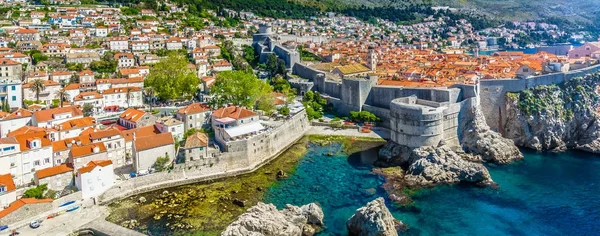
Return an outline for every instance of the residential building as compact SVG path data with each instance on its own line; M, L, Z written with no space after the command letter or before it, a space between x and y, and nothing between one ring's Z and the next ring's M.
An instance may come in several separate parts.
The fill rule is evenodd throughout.
M205 104L199 103L194 103L178 110L175 116L176 118L184 123L184 132L193 129L201 129L203 126L208 124L210 114L211 110L209 106Z
M39 41L40 39L40 35L38 31L39 30L31 29L19 29L14 33L13 38L16 41Z
M118 67L120 68L124 68L131 67L135 66L135 62L134 55L131 53L116 53L114 56L115 60L119 61L118 62Z
M73 177L73 167L68 164L62 164L56 166L50 167L36 171L34 178L35 185L39 185L46 184L49 190L57 191L61 191L70 186L74 186Z
M224 147L227 142L255 135L264 130L265 128L259 121L259 116L252 111L242 107L234 106L220 108L214 111L211 116L211 122L213 129L215 132L215 138L218 144Z
M158 130L162 133L169 132L171 132L174 139L177 140L183 140L184 130L184 123L172 117L167 116L162 118L157 121L155 125Z
M166 42L166 49L169 50L179 50L183 48L182 40L180 38L176 37L170 37Z
M94 161L91 161L85 166L78 169L75 178L75 183L77 187L82 193L82 198L85 199L93 198L98 196L108 189L114 185L113 163L109 160L98 160Z
M10 79L4 79L0 78L0 103L7 99L8 101L9 108L13 109L17 108L17 109L22 107L23 95L22 84L20 80Z
M80 72L78 72L79 79L79 83L84 84L91 84L95 83L95 78L94 73L90 70L84 70Z
M130 108L123 112L120 116L119 121L119 125L120 125L129 129L137 128L152 125L156 122L157 118L151 114L146 112Z
M0 58L13 60L18 62L22 64L33 64L31 63L31 59L29 56L22 53L14 52L10 52L6 53L0 53Z
M43 44L41 48L41 51L46 55L50 57L64 57L70 49L70 45L69 44L61 43L49 43L47 44Z
M51 105L53 100L58 99L58 93L61 89L61 85L58 83L51 80L44 80L44 90L40 91L39 96L39 101L47 105ZM32 88L33 81L23 85L23 99L25 100L34 101L38 100L36 93Z
M113 88L105 90L102 93L103 98L105 107L115 107L113 106L126 108L135 107L139 107L143 106L143 98L142 89L135 87L127 87L123 88Z
M17 186L21 186L33 183L34 177L34 173L38 170L44 169L53 166L52 157L52 148L51 141L45 137L45 133L39 132L33 133L23 134L12 137L4 138L7 140L13 139L18 142L19 148L17 148L12 141L8 142L10 146L10 153L20 152L20 155L11 155L15 159L10 159L11 167L10 173L14 176L15 183Z
M93 91L89 91L91 92L82 92L73 98L73 104L77 106L79 106L83 108L85 105L89 105L93 107L92 112L93 110L93 114L98 114L103 110L104 106L104 101L103 97L100 93Z
M73 63L77 64L77 63L81 64L88 65L92 62L101 60L99 55L95 52L80 52L76 53L72 52L70 52L66 54L65 59L65 63Z
M101 143L95 143L83 146L76 146L72 147L70 152L70 156L67 160L67 163L70 163L76 169L82 168L85 165L91 161L103 160L107 160L107 151L104 143L100 142Z
M96 128L97 124L96 123L96 119L93 117L83 117L81 118L73 119L54 126L54 130L56 130L58 134L58 140L62 140L65 139L78 137L83 131L89 128Z
M175 143L171 133L170 132L166 133L162 133L154 135L137 138L134 135L132 155L133 153L133 167L136 172L153 168L154 164L159 157L168 157L170 161L174 160L175 156Z
M0 137L4 138L12 131L16 130L29 124L32 118L33 113L31 111L24 109L20 108L10 114L6 114L0 117Z
M121 36L117 36L119 37L111 37L108 39L109 43L109 49L115 51L124 51L129 50L129 40L127 37Z
M182 150L184 153L185 158L185 162L187 163L199 160L206 158L211 158L215 156L219 152L218 149L213 149L209 148L209 140L208 136L204 133L200 132L197 132L189 136L188 136Z
M21 63L18 62L13 60L7 59L0 59L0 81L21 81L22 79L22 67Z
M4 175L0 175L0 208L7 208L9 205L17 200L16 191L16 186L11 175L12 174L2 174Z
M72 72L64 71L55 71L51 73L50 74L50 79L58 83L64 84L69 83L73 74Z
M82 110L75 106L70 106L68 107L56 108L37 111L33 113L33 117L31 121L31 125L39 127L53 128L54 126L65 122L71 120L81 118L84 116Z
M96 143L102 143L106 150L107 154L105 159L111 160L114 164L116 169L123 166L127 164L125 158L125 152L126 154L125 145L125 140L123 136L119 130L115 128L109 128L104 130L99 130L89 133L89 138L91 142Z

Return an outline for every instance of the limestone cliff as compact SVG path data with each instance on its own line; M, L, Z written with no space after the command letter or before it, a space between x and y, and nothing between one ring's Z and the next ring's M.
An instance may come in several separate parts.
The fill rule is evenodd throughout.
M465 152L477 155L485 162L492 162L501 164L505 164L517 159L521 159L524 157L512 140L502 137L499 133L492 131L486 123L484 115L480 107L477 106L461 113L459 128L460 143Z
M251 207L234 222L226 228L226 230L220 235L225 236L254 236L258 235L269 236L309 236L314 235L317 229L323 225L323 211L319 206L313 203L299 207L290 205L286 205L285 209L278 211L276 207L272 204L259 203L255 206Z
M600 80L600 74L591 74L584 77L578 77L559 85L540 86L517 93L507 93L505 105L506 112L503 122L503 136L514 140L517 145L538 150L564 150L570 148L596 153L600 153L600 128L598 110L600 98L597 91Z
M355 214L348 220L346 224L349 231L349 235L364 236L397 236L399 231L404 229L407 227L402 223L394 218L389 210L385 205L385 202L383 198L378 198L366 204L367 205L356 210Z

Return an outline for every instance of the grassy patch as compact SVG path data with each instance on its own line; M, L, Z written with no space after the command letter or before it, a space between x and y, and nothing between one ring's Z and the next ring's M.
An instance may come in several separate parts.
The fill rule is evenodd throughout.
M343 152L348 155L355 153L359 151L365 150L379 146L386 142L383 138L360 137L352 137L337 135L309 135L308 138L310 142L323 146L328 145L335 142L340 142L343 146Z

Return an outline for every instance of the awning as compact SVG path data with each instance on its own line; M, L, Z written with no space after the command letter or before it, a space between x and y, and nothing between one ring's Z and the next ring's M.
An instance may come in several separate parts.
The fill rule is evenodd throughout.
M248 134L262 130L266 129L263 125L258 122L252 122L254 123L243 125L237 126L230 128L225 129L225 132L232 138Z

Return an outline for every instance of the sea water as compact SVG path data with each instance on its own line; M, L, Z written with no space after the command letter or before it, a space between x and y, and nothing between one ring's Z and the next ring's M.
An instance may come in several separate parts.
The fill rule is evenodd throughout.
M386 198L389 209L396 218L409 225L408 235L600 235L600 156L572 151L561 153L540 153L524 150L525 159L512 164L499 166L493 165L488 166L493 180L499 184L499 189L480 188L465 184L445 186L422 190L412 197L414 204L410 206L400 207L394 205ZM348 156L342 154L340 144L334 144L324 147L312 145L298 166L296 172L269 189L265 200L282 208L287 204L301 205L316 201L322 207L325 215L325 227L320 235L346 235L345 222L356 210L377 197L386 197L382 187L383 179L371 173L372 163L376 156L376 150L371 150ZM333 156L324 155L327 153L337 153Z

